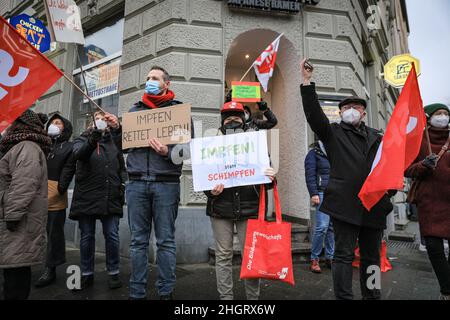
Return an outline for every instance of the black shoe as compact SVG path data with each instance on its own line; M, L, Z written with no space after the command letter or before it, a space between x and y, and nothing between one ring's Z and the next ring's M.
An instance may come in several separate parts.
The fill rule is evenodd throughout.
M160 295L160 300L173 300L173 297L171 292L170 294L164 295Z
M122 282L120 279L120 274L116 274L114 275L109 275L108 284L108 285L110 289L114 289L121 288L122 286Z
M147 300L146 296L145 298L141 298L129 297L128 300L133 300L137 301L142 300L142 301Z
M56 279L56 268L54 267L46 267L43 273L34 285L37 288L42 288L47 286L53 283Z
M94 282L94 275L82 275L81 279L80 288L81 289L74 289L74 291L79 291L87 289L87 288L92 286Z

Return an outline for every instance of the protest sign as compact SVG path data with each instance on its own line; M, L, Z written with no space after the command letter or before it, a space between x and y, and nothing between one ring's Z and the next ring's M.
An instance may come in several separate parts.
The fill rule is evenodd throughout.
M85 41L82 27L80 11L74 0L44 0L45 9L49 23L49 29L55 41L59 42L85 44Z
M257 82L242 82L232 81L232 101L241 102L257 102L261 101L261 97L260 84Z
M267 139L267 132L262 130L260 131L194 139L191 142L191 153L192 169L194 189L196 192L208 190L212 190L217 185L224 184L225 188L249 185L255 185L272 182L269 178L264 175L264 170L270 167L270 162L268 154Z
M149 139L154 138L158 139L160 143L167 145L174 144L188 143L191 139L191 105L187 104L180 104L174 106L161 108L151 109L144 111L124 113L122 119L122 145L123 149L149 147Z

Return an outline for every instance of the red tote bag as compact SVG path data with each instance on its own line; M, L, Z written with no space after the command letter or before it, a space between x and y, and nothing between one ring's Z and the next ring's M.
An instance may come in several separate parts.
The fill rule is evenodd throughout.
M258 219L249 219L246 234L246 239L240 276L241 279L251 279L262 278L274 280L279 280L294 285L291 245L291 223L282 222L281 206L278 193L277 186L274 182L274 197L276 210L276 222L269 222L265 221L265 187L261 184L260 191L259 216Z

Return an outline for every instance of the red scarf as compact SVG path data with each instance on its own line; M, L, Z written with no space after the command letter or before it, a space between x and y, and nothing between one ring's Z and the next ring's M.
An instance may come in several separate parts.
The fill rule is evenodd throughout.
M170 90L169 89L165 95L152 95L145 93L144 94L141 101L152 109L159 108L157 107L164 103L175 99L175 94Z

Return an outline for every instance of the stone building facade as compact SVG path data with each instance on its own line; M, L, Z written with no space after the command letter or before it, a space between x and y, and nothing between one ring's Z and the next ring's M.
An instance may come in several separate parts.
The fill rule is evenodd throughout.
M309 1L277 1L281 7L283 2L301 3L300 11L263 10L257 6L258 1L184 0L106 0L89 1L76 1L80 8L85 36L98 39L98 43L118 42L116 52L98 51L102 59L120 59L119 92L103 102L120 116L141 98L149 67L159 64L169 70L172 78L172 87L179 100L192 104L193 117L196 122L196 137L200 136L208 129L219 127L219 110L232 80L239 80L253 61L278 34L283 33L276 64L276 69L265 98L279 119L279 132L271 137L279 143L279 155L274 162L279 168L279 183L283 212L294 222L308 225L310 217L310 205L304 177L304 158L314 137L307 124L301 107L299 63L302 57L309 57L316 68L314 79L323 105L332 114L339 100L349 95L358 95L368 100L368 125L384 129L400 92L386 85L382 77L383 65L394 55L408 52L408 23L404 0L331 0ZM212 235L209 221L205 214L205 195L193 191L190 165L187 161L183 169L180 209L177 225L178 257L179 263L207 261L207 248L212 245ZM67 82L60 80L36 104L36 110L49 113L58 111L73 120L77 132L81 132L92 110L83 105L82 100ZM24 12L46 21L42 0L0 0L0 13L7 18ZM79 66L75 44L57 44L57 49L47 54L63 71L79 78ZM121 229L123 252L126 256L129 236L125 218ZM68 237L76 244L77 236L75 225L68 223ZM251 71L245 79L255 81L255 76Z

